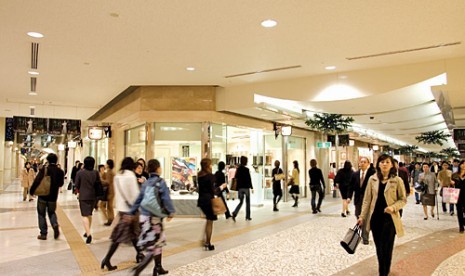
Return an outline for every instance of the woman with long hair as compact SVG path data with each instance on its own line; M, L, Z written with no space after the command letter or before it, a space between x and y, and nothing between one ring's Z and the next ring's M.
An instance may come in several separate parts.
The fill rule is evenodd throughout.
M393 158L388 155L384 154L378 157L376 168L377 173L369 178L364 196L361 214L358 219L357 224L361 226L365 225L367 232L371 230L376 248L376 252L379 266L379 276L385 276L389 275L395 238L396 233L400 237L404 235L403 227L399 211L404 207L407 202L405 187L401 178L397 176L397 171L395 167Z
M152 259L154 259L155 265L153 271L153 275L161 275L169 273L162 266L162 247L166 245L166 238L164 232L163 222L164 218L156 216L141 206L140 205L144 197L146 190L153 190L146 187L155 187L161 202L160 206L163 208L167 216L166 220L169 221L174 217L175 210L170 197L170 192L165 181L161 176L162 171L159 160L152 159L148 161L147 169L149 176L147 180L143 184L140 193L130 211L132 215L140 208L140 216L139 220L141 227L141 233L137 244L140 250L145 252L145 258L134 269L134 275L139 275Z
M26 162L22 171L21 177L21 181L23 189L23 201L26 201L27 198L29 193L29 190L33 183L35 178L35 171L31 168L31 164L30 162ZM33 201L33 199L32 195L29 195L29 201Z
M118 210L119 220L112 232L110 238L112 242L108 251L101 263L102 270L106 266L109 271L117 269L117 267L111 265L111 258L118 248L120 243L132 243L136 251L136 262L139 263L144 257L137 246L138 237L140 233L139 219L137 215L132 215L129 213L132 206L140 192L135 175L133 171L134 165L134 161L131 157L127 157L122 160L120 171L114 176L114 186L116 209Z
M465 191L465 160L461 160L458 166L458 171L452 175L452 179L450 183L455 187L455 188L460 189L459 197L456 205L458 222L459 226L459 231L460 233L464 233L464 226L465 220L464 222L465 208L465 195L463 191Z
M349 197L350 189L349 191L350 185L350 181L353 173L352 166L351 162L347 160L347 161L344 162L344 167L338 171L335 178L335 182L340 192L342 200L342 212L340 216L345 217L350 214L349 209L349 204L351 199Z
M215 176L215 187L218 188L223 184L227 182L226 181L225 175L223 171L225 168L225 163L222 161L221 160L218 164L218 169L214 176ZM220 195L224 203L226 208L226 212L225 213L226 219L229 219L231 216L230 212L223 194L221 191ZM228 195L229 191L227 187L224 190Z
M278 206L279 201L281 200L283 193L282 194L281 180L285 178L283 171L280 167L280 162L279 160L275 160L274 165L275 166L272 171L273 185L272 184L273 192L273 211L279 211Z
M84 169L77 172L76 177L76 187L79 192L78 196L79 198L79 203L83 224L85 231L84 236L86 239L86 243L89 244L92 242L92 238L90 230L92 223L92 213L97 201L97 197L95 191L95 187L100 180L101 182L99 174L94 168L95 164L95 158L89 156L84 159Z
M205 235L204 246L206 250L213 250L216 248L211 244L211 240L213 228L213 222L217 220L217 216L213 212L211 200L213 199L215 195L220 195L222 191L227 187L227 184L223 182L215 188L215 177L212 173L212 162L210 158L205 158L201 160L201 170L198 174L198 206L206 216Z
M293 163L293 167L291 179L292 180L292 184L290 188L289 192L294 200L295 201L293 206L291 207L298 207L298 203L300 191L300 186L299 188L300 183L299 178L300 180L300 172L299 165L297 160L294 160Z

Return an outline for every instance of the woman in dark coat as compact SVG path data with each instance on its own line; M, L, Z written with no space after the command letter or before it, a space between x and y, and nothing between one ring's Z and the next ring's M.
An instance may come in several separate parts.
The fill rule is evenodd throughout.
M92 213L96 203L97 199L95 191L95 187L97 183L101 181L99 174L95 169L94 171L95 159L89 156L84 159L84 169L77 172L76 177L76 187L79 192L79 204L85 232L84 236L87 244L91 243L92 239L91 232L90 232L92 221Z
M351 199L349 197L350 181L353 173L352 168L351 162L349 161L345 161L344 166L343 168L338 171L335 178L335 182L340 192L342 200L342 212L340 216L345 217L350 214L349 209L349 204Z
M205 237L205 241L204 246L206 250L213 250L216 248L211 243L211 239L213 228L213 221L217 220L217 216L213 212L211 201L215 195L219 195L227 186L225 182L215 188L215 177L212 173L212 162L210 158L205 158L201 160L201 170L198 174L198 191L199 195L198 200L198 206L206 216Z
M465 191L464 193L465 187L465 160L462 160L459 164L458 172L454 173L452 176L451 184L456 188L461 190L459 194L459 197L456 205L459 228L459 232L464 234L464 225L465 221L464 217L465 213Z
M225 168L225 163L221 161L221 162L218 163L218 170L215 174L215 187L218 188L223 184L227 182L226 181L225 175L223 171ZM225 213L226 219L229 219L231 216L230 212L223 194L222 192L220 195L226 207L226 211ZM230 193L229 192L228 188L225 188L226 193Z

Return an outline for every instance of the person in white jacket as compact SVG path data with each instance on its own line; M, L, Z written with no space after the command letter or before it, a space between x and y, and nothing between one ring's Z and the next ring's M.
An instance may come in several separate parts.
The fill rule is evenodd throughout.
M110 238L112 242L108 251L101 263L101 269L107 268L109 271L117 269L117 266L112 266L110 260L117 249L120 243L126 243L131 242L136 250L136 262L139 263L144 257L144 256L137 247L137 243L140 232L139 220L138 215L132 216L134 215L129 214L131 207L137 198L140 192L135 173L133 171L135 164L134 159L127 157L123 159L119 173L115 175L114 179L115 199L115 207L117 210L120 218L118 223L113 230Z

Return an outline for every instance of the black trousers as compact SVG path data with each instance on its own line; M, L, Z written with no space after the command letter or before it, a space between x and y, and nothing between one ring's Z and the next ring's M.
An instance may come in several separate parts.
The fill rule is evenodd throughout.
M311 200L312 210L314 211L320 209L322 202L324 198L324 193L322 189L321 188L316 191L311 191L311 196L312 196ZM318 203L316 206L316 195L318 192Z
M382 215L384 216L379 218L378 217L372 218L370 224L373 237L375 243L377 256L379 267L379 276L389 276L395 237L396 232L394 224L391 217L387 217L386 215Z
M464 216L465 212L463 203L460 203L456 204L457 213L459 228L460 231L463 231L464 229Z

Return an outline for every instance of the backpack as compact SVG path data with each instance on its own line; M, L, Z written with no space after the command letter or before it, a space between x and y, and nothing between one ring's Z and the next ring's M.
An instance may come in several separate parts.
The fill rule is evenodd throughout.
M168 216L168 215L164 207L162 207L162 201L161 201L159 189L160 189L160 184L161 178L160 178L154 183L153 187L152 185L147 185L141 204L141 207L148 211L153 215L156 217L163 218ZM149 179L148 181L154 181L150 179Z

